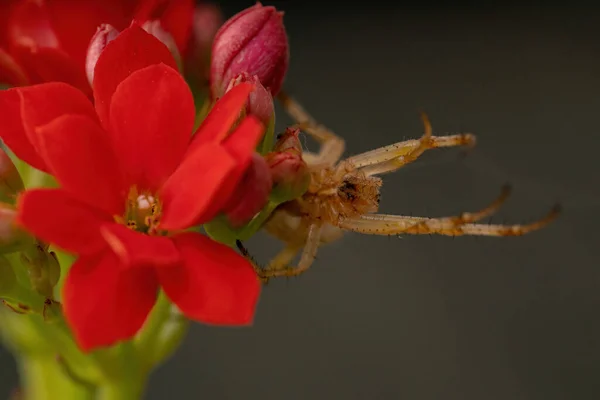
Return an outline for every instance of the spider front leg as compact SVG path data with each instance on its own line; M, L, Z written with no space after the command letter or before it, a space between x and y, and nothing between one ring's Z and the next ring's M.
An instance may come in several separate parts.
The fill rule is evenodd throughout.
M302 246L296 246L289 243L267 267L263 268L257 265L240 241L236 242L239 250L251 263L258 276L264 282L268 282L269 278L280 277L288 277L297 276L307 271L314 261L320 242L322 227L322 223L313 223L309 225L306 239L298 265L294 267L287 266Z
M311 166L320 167L324 166L327 167L332 166L339 161L345 150L345 143L343 139L324 126L316 122L303 108L298 102L282 91L277 96L284 109L292 119L294 119L299 126L299 128L307 133L322 145L319 152L311 161Z
M420 139L400 142L373 150L349 158L345 161L351 163L354 168L360 168L368 176L386 173L394 171L405 165L413 162L427 150L444 147L468 146L471 147L475 145L476 139L474 135L468 133L444 136L433 136L430 122L426 114L422 112L421 116L424 126L424 133Z
M473 223L494 213L505 200L508 195L506 187L501 196L489 206L475 213L464 213L460 216L454 217L433 218L400 216L376 214L369 214L358 217L340 221L338 226L344 229L361 233L379 235L416 234L436 234L452 236L470 235L485 236L519 236L540 229L548 224L558 216L560 210L557 205L543 218L530 224L516 225L497 225L477 224Z

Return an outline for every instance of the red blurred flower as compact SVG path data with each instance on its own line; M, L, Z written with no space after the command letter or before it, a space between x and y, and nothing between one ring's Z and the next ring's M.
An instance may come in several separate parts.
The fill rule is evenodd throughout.
M243 119L229 135L253 86L238 85L217 103L191 140L195 111L191 91L175 67L175 61L167 48L137 25L133 25L108 44L98 60L94 82L95 107L80 91L63 83L49 83L0 92L0 118L3 122L2 140L22 159L38 168L53 174L61 185L61 189L37 189L24 192L18 202L20 223L38 237L80 256L68 272L63 293L65 315L81 347L87 350L130 338L140 329L155 301L159 286L188 318L207 323L240 325L251 323L260 289L256 276L248 262L231 249L198 233L184 232L186 228L211 220L232 195L249 165L264 128L254 116Z
M182 54L186 49L191 33L193 18L194 0L2 0L0 6L0 82L16 86L55 81L68 83L90 94L91 89L86 77L85 62L88 45L97 28L102 24L109 24L120 30L126 28L133 19L141 23L151 20L160 20L162 27L172 35Z

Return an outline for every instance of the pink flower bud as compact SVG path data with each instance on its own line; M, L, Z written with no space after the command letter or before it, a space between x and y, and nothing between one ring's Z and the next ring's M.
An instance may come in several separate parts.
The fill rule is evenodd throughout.
M109 24L102 24L97 30L92 38L88 47L85 65L87 78L91 85L93 81L95 67L101 53L109 42L115 39L118 35L119 31Z
M287 201L294 199L302 195L307 190L311 180L310 172L306 163L303 159L301 146L298 137L299 129L287 129L285 133L280 136L275 146L275 150L264 157L271 172L273 183L273 195L280 200L284 199Z
M160 21L161 20L150 20L143 23L142 27L144 30L158 39L168 48L178 64L182 63L181 62L181 57L175 40L171 34L164 29Z
M0 148L0 202L14 204L17 194L24 189L23 182L19 173L11 159L7 153Z
M274 111L273 99L269 91L267 91L261 83L256 75L250 76L244 72L232 79L225 92L227 92L241 83L247 82L253 84L255 87L249 96L246 105L246 114L255 116L262 121L265 126L268 126Z
M256 75L262 84L274 96L278 93L282 85L289 64L289 49L287 36L283 22L283 14L271 6L263 6L258 2L255 6L248 8L229 19L218 31L213 42L211 66L211 89L213 97L221 96L231 79L243 72L247 73L251 76Z
M270 172L264 158L257 153L254 153L251 164L238 187L224 208L226 216L233 227L238 227L242 226L251 220L266 204L272 187L272 181Z

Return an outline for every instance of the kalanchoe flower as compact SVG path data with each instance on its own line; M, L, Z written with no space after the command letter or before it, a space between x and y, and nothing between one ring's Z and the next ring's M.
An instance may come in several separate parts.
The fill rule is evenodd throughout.
M265 88L274 96L278 93L282 85L289 64L289 49L287 36L283 22L283 14L271 6L263 6L258 2L257 4L237 14L231 18L220 28L215 37L212 49L211 72L211 88L213 97L218 97L222 95L230 81L240 73L246 73L252 76L256 75Z
M22 179L17 169L8 154L2 149L0 149L0 202L11 204L15 202L17 193L23 190L24 187Z
M160 19L162 27L172 35L181 52L185 51L190 38L194 4L194 0L133 0L129 1L117 0L46 0L44 1L0 1L0 83L16 86L56 81L68 83L91 95L91 90L86 70L86 58L91 38L101 24L109 24L119 30L125 29L133 19L141 23L153 19Z
M273 115L274 111L273 99L269 91L266 90L256 75L250 76L245 73L241 73L231 80L226 92L230 90L237 85L244 83L250 83L254 85L254 89L249 96L246 106L246 114L255 116L265 124L265 126L269 124L270 120Z
M65 279L62 296L65 316L81 348L88 350L131 338L141 327L155 302L158 289L162 288L171 301L190 319L213 324L242 325L252 322L260 286L248 261L233 250L202 235L185 229L208 221L221 212L247 170L264 128L255 117L246 117L230 132L252 88L249 84L238 86L218 101L191 140L195 111L192 94L176 68L175 61L165 45L134 24L106 46L95 67L94 88L95 106L77 89L62 83L50 83L0 92L0 119L6 124L1 137L19 157L34 166L55 176L61 187L57 189L36 189L23 192L18 199L19 223L42 240L79 255Z
M273 152L266 154L265 159L270 170L273 181L273 196L282 199L289 200L294 199L302 195L308 188L311 179L309 170L306 163L302 157L302 148L298 137L300 130L288 128L278 139Z
M109 24L102 24L98 29L96 33L92 38L89 45L86 58L86 75L91 86L93 82L94 70L98 59L101 53L109 42L115 39L118 35L119 31Z
M246 224L250 220L264 207L267 202L272 186L272 180L268 165L263 157L259 153L254 153L251 165L246 172L241 183L237 188L230 200L224 208L224 212L228 220L233 227L239 227Z

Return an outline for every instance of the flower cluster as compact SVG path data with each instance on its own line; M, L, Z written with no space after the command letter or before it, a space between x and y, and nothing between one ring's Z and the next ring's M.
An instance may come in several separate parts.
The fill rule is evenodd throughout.
M281 11L258 3L223 22L218 7L189 0L5 0L0 3L0 171L0 280L1 320L9 310L26 316L17 322L0 322L0 329L19 337L27 323L44 347L44 357L54 352L65 376L99 392L99 398L139 398L148 373L178 345L185 320L223 326L247 326L253 322L262 282L275 277L297 276L310 268L321 245L338 239L346 231L377 235L422 234L495 236L518 236L540 229L556 218L558 207L538 221L521 225L483 224L479 221L496 212L508 195L507 191L485 208L451 217L436 218L379 214L381 175L398 170L432 149L475 144L473 134L434 136L428 118L423 114L424 132L421 138L399 142L342 159L346 142L318 122L281 89L291 57ZM262 228L286 244L266 266L257 265L243 243ZM274 98L296 123L275 136L275 117ZM301 130L321 145L318 153L303 152L299 136ZM43 393L44 398L66 398L63 393ZM298 265L290 266L298 253Z
M20 312L48 311L48 305L59 306L80 348L87 351L132 339L143 327L161 292L189 319L209 324L246 325L252 322L261 287L250 262L231 248L199 232L198 227L223 219L230 230L242 228L264 208L279 180L290 179L279 171L281 162L273 162L273 98L281 87L289 60L288 43L280 12L258 3L222 24L218 8L188 0L73 1L46 0L2 2L2 31L0 35L0 82L10 87L0 92L1 140L18 159L20 173L5 152L0 153L3 180L0 225L4 227L3 253L21 252L25 265L36 266L38 286L29 283L43 305L32 305L20 295L22 286L9 266L3 269L0 296L9 307ZM57 252L76 255L72 265L58 265ZM45 188L20 179L26 175L42 176ZM41 261L34 263L27 255L40 254Z

